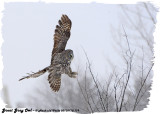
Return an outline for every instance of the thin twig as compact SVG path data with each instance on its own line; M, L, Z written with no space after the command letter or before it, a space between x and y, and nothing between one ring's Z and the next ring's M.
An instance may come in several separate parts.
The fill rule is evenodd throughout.
M77 80L78 84L80 88L80 89L85 101L86 101L89 106L91 105L89 104L88 104L87 100L84 94L82 89L78 80L78 77ZM87 108L87 109L89 113L88 106Z
M120 104L119 113L122 109L123 103L124 101L124 97L126 92L126 88L127 88L130 77L132 66L132 61L135 50L133 53L131 52L129 43L127 35L123 26L122 26L124 31L126 40L127 40L128 48L130 53L129 58L129 62L128 63L130 64L127 64L127 80L125 85L124 88L122 96L122 99Z
M144 3L144 7L145 7L151 19L154 24L156 23L150 12L146 3Z
M85 76L85 90L87 98L87 102L89 105L92 112L93 114L93 110L89 100L89 98L86 87L86 77L87 67L86 65Z
M147 75L144 80L140 89L139 90L137 95L136 98L134 106L133 111L135 111L137 105L137 101L139 97L139 95L148 77L152 68L154 64L155 63L153 63L147 74Z
M98 92L99 97L101 102L102 108L105 112L106 111L102 98L98 85L95 79L91 69L91 65L88 57L84 49L82 48L84 52L87 59L88 63L89 70L94 82Z
M152 53L153 53L152 48L152 47L147 39L144 35L134 23L130 17L124 9L122 5L120 5L124 13L130 22L137 31L141 36L144 40L144 42L145 40L148 45Z

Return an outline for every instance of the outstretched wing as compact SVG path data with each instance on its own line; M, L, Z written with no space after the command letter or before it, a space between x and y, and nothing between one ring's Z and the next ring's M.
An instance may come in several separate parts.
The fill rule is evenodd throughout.
M30 76L26 76L18 80L20 81L24 79L33 78L39 77L39 76L43 74L49 70L49 67L47 67L35 73L33 72L32 74L26 73Z
M70 36L70 32L72 23L70 19L69 19L67 15L62 15L61 19L58 21L59 25L56 25L56 27L54 37L54 47L52 51L52 56L51 63L52 65L52 61L55 53L60 53L65 50L66 45L68 40Z
M60 88L61 82L61 74L59 73L55 73L53 72L49 74L48 79L50 86L53 91L58 92Z

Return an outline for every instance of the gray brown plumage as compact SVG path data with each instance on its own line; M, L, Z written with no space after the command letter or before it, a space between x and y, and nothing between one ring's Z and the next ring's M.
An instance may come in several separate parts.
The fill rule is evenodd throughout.
M61 83L61 74L54 74L54 76L51 72L48 77L48 80L50 84L51 89L56 92L57 91L59 91Z
M34 72L31 74L27 73L29 76L24 77L18 80L20 81L24 79L27 79L32 77L33 78L39 77L39 76L44 74L45 72L49 70L49 67L47 67L35 73Z
M65 50L66 45L71 33L70 32L72 23L70 19L69 19L67 15L62 15L61 19L57 22L60 24L56 26L54 37L54 47L52 51L51 63L50 66L49 66L45 68L44 69L32 74L29 74L29 76L24 77L19 80L20 81L24 79L33 78L39 77L41 75L48 71L49 73L48 79L51 89L56 92L59 91L61 83L61 76L62 74L66 74L70 77L72 78L76 78L77 73L76 72L72 72L70 65L72 60L74 57L73 51L69 49L67 50Z
M71 33L70 32L72 23L70 19L69 19L67 15L62 15L61 20L58 21L59 25L56 25L56 27L54 37L54 47L52 52L52 56L51 63L52 65L53 58L55 53L60 53L65 50L66 45Z

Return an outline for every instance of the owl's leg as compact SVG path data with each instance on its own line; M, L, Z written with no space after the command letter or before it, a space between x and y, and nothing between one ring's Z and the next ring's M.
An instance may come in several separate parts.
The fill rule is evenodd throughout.
M76 72L72 72L72 70L69 66L69 71L67 72L68 76L72 78L76 78L76 74L77 75L79 74Z

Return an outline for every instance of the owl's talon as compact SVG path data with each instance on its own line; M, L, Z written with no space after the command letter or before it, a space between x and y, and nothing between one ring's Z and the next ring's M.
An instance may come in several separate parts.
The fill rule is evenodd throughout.
M78 75L78 73L76 72L72 72L72 75Z
M76 76L74 75L72 75L72 78L76 78Z

